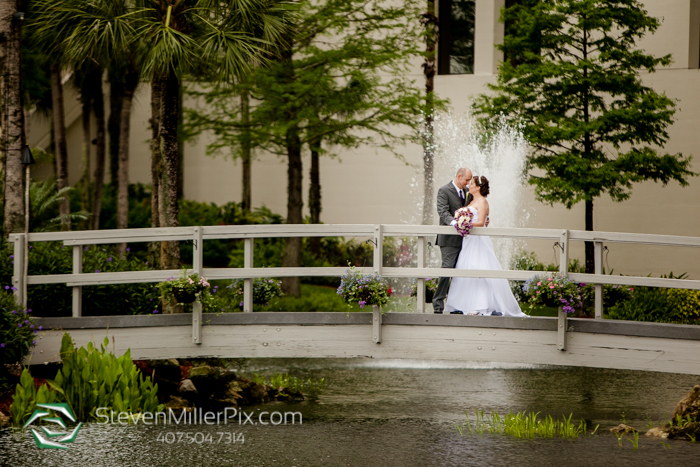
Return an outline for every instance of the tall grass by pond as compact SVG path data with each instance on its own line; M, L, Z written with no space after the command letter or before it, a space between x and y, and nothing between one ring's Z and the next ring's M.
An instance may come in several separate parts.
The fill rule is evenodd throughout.
M464 426L456 425L460 435L482 436L486 434L505 434L519 438L532 439L537 437L544 438L552 438L556 437L574 439L587 434L587 425L583 419L577 425L571 421L572 415L568 417L562 415L562 420L555 420L550 414L543 418L538 418L539 412L519 412L515 414L511 412L502 416L494 412L489 416L484 416L484 411L476 409L474 421L465 410L467 420ZM596 426L591 434L595 433L600 426Z

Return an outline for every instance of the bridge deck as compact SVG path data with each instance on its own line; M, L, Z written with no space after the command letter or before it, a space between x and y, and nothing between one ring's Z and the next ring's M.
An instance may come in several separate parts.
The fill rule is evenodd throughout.
M372 340L372 313L228 313L203 315L202 344L192 343L192 314L166 315L62 318L37 318L35 324L43 326L29 362L33 364L60 361L58 353L63 330L69 332L79 346L91 340L101 342L107 334L110 340L110 349L118 355L130 348L133 359L194 358L200 357L249 358L336 358L359 357L394 359L450 360L579 366L682 373L700 375L700 326L585 319L568 319L566 352L557 349L557 319L537 317L523 319L515 318L442 315L415 313L388 313L383 316L382 342L376 345Z

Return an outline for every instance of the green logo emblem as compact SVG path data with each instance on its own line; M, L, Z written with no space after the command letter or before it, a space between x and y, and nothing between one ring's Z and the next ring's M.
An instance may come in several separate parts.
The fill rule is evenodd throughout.
M23 427L24 429L35 421L40 419L45 422L54 423L58 425L65 430L66 426L64 420L59 415L64 416L72 422L76 422L76 418L69 406L65 403L49 403L45 404L37 404L37 408ZM32 428L31 432L38 447L46 449L68 449L65 443L72 443L75 439L83 423L79 423L71 432L54 431L43 426L40 427L47 439L38 431ZM55 441L49 440L52 438L59 438Z

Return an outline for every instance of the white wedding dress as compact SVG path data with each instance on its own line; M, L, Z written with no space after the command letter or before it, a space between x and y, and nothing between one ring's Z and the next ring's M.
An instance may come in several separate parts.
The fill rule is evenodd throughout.
M451 282L445 306L445 312L461 311L465 314L491 315L494 311L500 312L503 316L520 317L528 317L521 310L514 296L506 279L484 278L460 278L454 277ZM465 236L455 269L503 270L496 257L491 240L488 236ZM478 222L479 214L476 208L469 206L474 215L473 222Z

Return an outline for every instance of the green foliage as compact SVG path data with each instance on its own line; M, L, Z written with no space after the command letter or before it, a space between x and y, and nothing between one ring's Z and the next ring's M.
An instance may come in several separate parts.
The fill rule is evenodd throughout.
M207 146L207 153L240 157L247 147L264 149L280 155L288 155L288 140L293 134L299 147L306 145L322 154L328 151L321 146L355 148L362 144L376 145L394 151L398 157L404 158L397 150L399 145L418 137L412 130L418 124L422 103L422 91L408 76L412 60L419 56L421 45L417 5L410 1L390 2L383 0L326 0L322 2L301 1L288 45L278 58L265 66L255 68L248 77L233 87L205 86L202 92L202 82L189 93L203 99L205 106L185 110L185 125L187 133L193 136L209 130L215 138ZM239 95L244 92L249 94L252 102L249 115L240 112ZM396 132L396 126L408 127L409 131Z
M169 278L157 285L161 293L162 298L167 301L174 300L180 304L185 304L194 302L196 298L209 294L210 284L206 279L196 274L187 275L187 270L184 269L181 277L177 278Z
M83 316L95 316L151 313L154 308L152 302L160 296L152 284L143 283L83 286ZM35 242L29 246L29 275L67 274L72 272L72 248L66 247L58 242ZM71 300L72 294L71 289L63 284L40 284L29 286L28 306L36 316L71 316ZM145 261L128 251L123 257L114 254L113 247L89 247L83 251L84 273L97 273L127 271L144 271L153 269ZM13 257L12 250L5 242L4 247L0 244L0 279L2 284L10 284L13 271Z
M60 230L62 221L66 220L73 229L90 217L90 213L83 211L71 212L64 218L58 214L60 202L66 198L73 189L68 187L58 190L57 184L54 180L50 179L42 182L36 182L32 181L30 185L30 231L34 232L51 231Z
M645 287L635 287L633 296L630 300L622 302L605 310L609 318L623 320L683 324L700 324L700 291L684 289L668 289Z
M379 275L365 274L355 268L355 265L348 268L346 275L341 277L341 283L336 292L349 304L357 304L362 308L366 305L378 306L381 307L387 304L392 293L392 291L388 284L387 280Z
M253 303L256 304L268 306L270 301L276 298L284 296L281 287L281 281L269 278L255 278L253 281ZM235 279L227 287L231 291L233 300L235 301L237 297L242 303L244 292L244 279Z
M87 348L76 349L69 334L65 333L63 337L60 351L62 366L53 382L49 380L50 387L60 394L59 401L67 402L79 420L86 421L95 417L95 410L100 407L106 407L118 412L138 413L143 412L155 412L159 410L157 396L158 385L142 375L131 359L129 350L118 358L108 351L109 340L106 336L99 350L89 341Z
M690 171L690 158L677 154L659 154L656 150L668 141L667 127L672 123L675 105L672 100L642 83L639 72L654 72L657 67L671 64L671 56L655 57L636 47L636 42L648 33L653 33L659 26L658 20L649 16L637 0L546 0L503 10L501 20L509 24L509 32L499 49L512 59L501 64L497 84L488 86L494 93L480 96L474 104L486 127L492 129L503 121L520 126L532 149L528 168L537 169L538 175L531 175L528 182L534 185L537 198L546 203L562 203L568 208L583 200L588 202L607 193L615 202L629 198L633 183L652 180L665 184L674 180L684 187L694 173Z
M579 284L567 276L557 272L548 272L537 274L528 279L523 286L523 290L527 297L531 308L537 306L562 307L562 310L567 313L574 313L576 308L582 308L583 304Z
M495 434L506 434L518 438L532 439L537 438L552 438L557 437L575 439L587 433L587 425L584 419L577 425L571 422L572 414L568 418L562 415L562 420L554 420L550 414L543 418L538 418L539 412L519 412L515 414L511 412L503 416L492 412L490 417L485 416L483 411L476 410L476 416L473 423L466 411L467 421L464 427L457 425L458 430L463 437L465 433L472 435ZM597 426L593 432L597 431Z
M425 286L426 288L426 292L435 293L437 286L438 278L426 278ZM410 297L417 297L417 292L416 279L412 279L410 287Z
M0 291L0 380L4 379L4 374L7 370L6 365L21 363L32 347L38 329L35 326L31 317L31 310L24 310L16 302L10 285L5 285L5 290Z
M316 398L326 387L326 382L325 378L314 379L308 378L306 380L284 373L278 373L271 376L269 380L254 373L252 380L256 383L267 386L271 386L281 392L301 393L308 395L312 398Z
M279 311L302 312L336 312L363 311L356 302L350 307L337 293L336 288L332 287L306 284L301 284L301 297L285 296L271 300L269 306L261 305L254 305L254 311ZM238 302L234 305L238 306Z
M58 402L58 393L49 389L48 385L43 384L37 388L28 368L25 367L21 374L20 380L15 389L12 403L10 407L10 413L12 425L18 427L22 427L34 411L37 403L51 403Z

